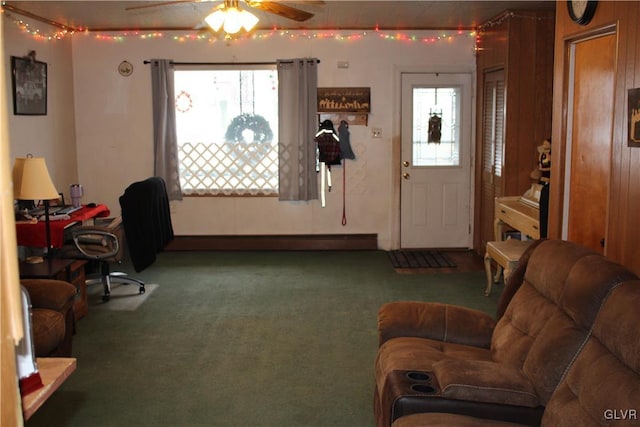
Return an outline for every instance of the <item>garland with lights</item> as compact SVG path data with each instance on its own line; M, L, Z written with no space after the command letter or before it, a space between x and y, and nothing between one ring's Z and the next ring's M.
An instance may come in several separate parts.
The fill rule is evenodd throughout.
M258 115L243 113L232 120L225 134L226 141L241 142L244 140L243 133L247 129L252 131L254 135L254 141L261 142L271 141L273 138L273 133L267 120L262 116Z
M212 44L218 42L240 42L246 40L263 40L278 37L290 39L333 39L339 41L353 42L369 37L378 37L384 40L413 43L418 42L428 44L450 41L457 37L476 37L476 31L470 30L455 30L433 36L425 36L421 34L414 34L383 29L377 27L370 30L357 31L349 30L318 30L314 31L304 30L292 30L274 27L271 31L261 31L248 33L241 36L230 38L226 37L221 38L202 33L173 34L156 31L123 30L120 34L109 34L93 32L88 28L71 28L50 32L44 31L15 16L5 9L0 7L0 13L26 33L39 40L59 40L64 38L82 35L88 35L102 41L122 42L129 38L138 38L144 40L150 40L160 38L170 38L177 42L198 41L207 42ZM430 30L417 30L418 33Z

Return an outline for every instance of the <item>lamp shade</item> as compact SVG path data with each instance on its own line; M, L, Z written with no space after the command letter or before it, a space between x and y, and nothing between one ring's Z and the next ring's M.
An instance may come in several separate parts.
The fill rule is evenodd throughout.
M228 4L226 3L216 8L214 12L209 15L205 18L205 22L212 30L216 32L223 28L227 34L234 34L238 32L243 28L247 31L252 30L259 20L255 15L245 10L240 9L236 6L231 6L232 2Z
M18 200L48 200L57 199L59 195L50 177L44 158L30 157L24 158L16 158L12 174L14 194L14 198Z
M218 9L214 12L205 18L206 24L215 31L219 31L223 24L226 16L223 10Z
M258 22L259 20L256 16L245 10L244 10L242 11L241 12L241 19L243 28L247 31L251 31L255 26Z

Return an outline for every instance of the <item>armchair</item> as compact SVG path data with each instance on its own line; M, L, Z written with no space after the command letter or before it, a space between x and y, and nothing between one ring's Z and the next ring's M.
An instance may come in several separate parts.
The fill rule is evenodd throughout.
M121 283L138 285L140 294L145 293L145 285L143 281L128 276L122 272L111 272L110 263L120 263L123 258L123 251L125 234L122 225L122 216L104 220L97 220L96 225L82 226L72 229L72 243L64 246L61 255L66 258L85 259L99 262L99 273L87 279L87 285L102 283L104 290L103 301L106 302L110 300L111 286L112 281Z
M73 313L73 306L77 290L72 284L64 281L49 279L22 279L21 284L28 293L32 309L32 321L34 352L36 357L70 357L72 352L72 337L75 332L75 317Z

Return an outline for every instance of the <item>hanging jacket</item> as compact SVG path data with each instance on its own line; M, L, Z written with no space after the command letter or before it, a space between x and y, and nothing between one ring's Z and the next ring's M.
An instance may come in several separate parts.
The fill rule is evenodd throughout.
M324 163L327 165L337 165L341 164L341 158L340 143L333 126L332 120L326 120L321 123L319 130L316 134L315 141L317 143L319 154L319 161Z
M342 159L355 159L355 155L351 148L350 141L350 136L349 127L348 123L343 119L340 123L338 130L339 141L341 154L340 154Z

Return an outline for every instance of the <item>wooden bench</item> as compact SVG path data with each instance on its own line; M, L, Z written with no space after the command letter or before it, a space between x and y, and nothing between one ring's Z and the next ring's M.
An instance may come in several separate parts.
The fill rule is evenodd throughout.
M487 278L487 286L484 293L485 296L490 296L493 282L497 284L504 269L504 280L506 280L512 270L518 266L518 262L524 252L533 241L525 241L514 239L509 239L502 241L493 241L487 242L484 258L485 269ZM496 275L492 277L491 264L491 260L495 261L497 265Z

